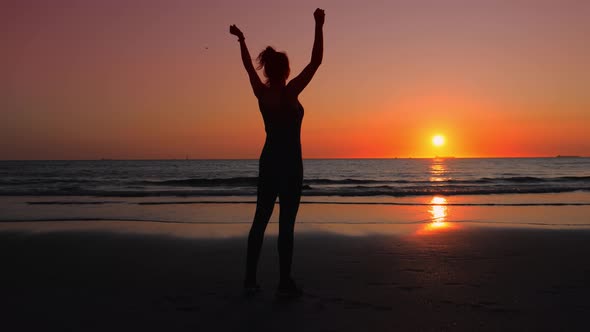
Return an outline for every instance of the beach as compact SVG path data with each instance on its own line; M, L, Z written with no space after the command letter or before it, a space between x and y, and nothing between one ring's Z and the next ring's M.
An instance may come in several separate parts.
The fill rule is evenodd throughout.
M247 227L221 236L205 236L190 232L191 228L212 226L167 223L162 224L122 221L71 221L38 223L2 223L0 250L4 264L1 276L3 324L8 330L143 331L465 331L586 331L586 317L589 312L590 280L590 231L582 228L560 229L464 225L460 228L419 225L411 232L369 232L361 225L349 225L349 232L301 231L296 234L294 276L304 288L305 296L295 300L282 300L275 297L278 275L275 224L270 224L260 263L259 281L264 291L251 298L243 296L242 284ZM352 232L356 226L363 231Z
M532 159L379 160L307 160L306 185L296 222L293 276L306 293L296 300L277 299L278 269L277 235L280 204L276 203L262 250L258 278L263 291L250 298L243 295L246 240L255 208L256 161L111 161L0 162L3 177L0 188L0 253L3 264L0 280L2 299L2 330L108 331L586 331L590 292L590 191L587 158L572 160Z

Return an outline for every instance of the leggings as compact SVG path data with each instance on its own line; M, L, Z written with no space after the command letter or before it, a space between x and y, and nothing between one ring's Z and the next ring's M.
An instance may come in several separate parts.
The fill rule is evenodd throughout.
M278 248L280 268L280 281L286 281L290 278L293 252L294 225L300 202L302 186L302 168L289 169L277 167L270 168L262 166L262 159L258 183L256 211L248 238L247 260L246 267L246 281L255 282L257 267L266 227L272 214L277 196L280 204ZM274 170L281 169L280 173Z

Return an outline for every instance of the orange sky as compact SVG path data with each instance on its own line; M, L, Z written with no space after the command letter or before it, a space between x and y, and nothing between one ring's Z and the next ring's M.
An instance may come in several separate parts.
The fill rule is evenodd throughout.
M464 157L590 155L590 42L590 1L573 1L353 1L219 1L151 0L61 1L10 0L0 8L0 36L6 46L0 55L0 133L0 159L81 159L114 158L128 159L193 158L258 158L264 139L264 126L240 60L237 40L227 32L229 24L237 24L244 32L253 57L268 44L288 52L295 75L308 63L313 39L313 11L318 5L326 10L324 63L300 99L306 110L302 133L304 158L399 157L429 157L437 155ZM438 149L430 141L434 134L446 135L447 143Z

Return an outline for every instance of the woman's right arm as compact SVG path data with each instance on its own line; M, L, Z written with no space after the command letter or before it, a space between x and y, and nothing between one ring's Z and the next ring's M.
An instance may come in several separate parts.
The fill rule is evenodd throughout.
M258 97L260 96L265 86L260 79L254 67L247 47L245 42L245 38L243 34L237 26L231 24L230 29L230 33L238 37L238 40L240 44L241 56L243 64L248 74L251 85L255 95Z
M314 13L315 25L315 34L314 41L310 63L307 65L299 75L290 81L288 85L290 89L295 95L299 95L312 79L322 62L323 56L323 27L325 19L325 15L324 10L317 8Z

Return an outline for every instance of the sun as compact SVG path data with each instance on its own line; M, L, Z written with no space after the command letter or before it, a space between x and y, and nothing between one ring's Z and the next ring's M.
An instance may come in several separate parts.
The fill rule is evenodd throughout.
M441 135L435 135L432 139L432 141L433 145L439 147L445 144L445 137Z

